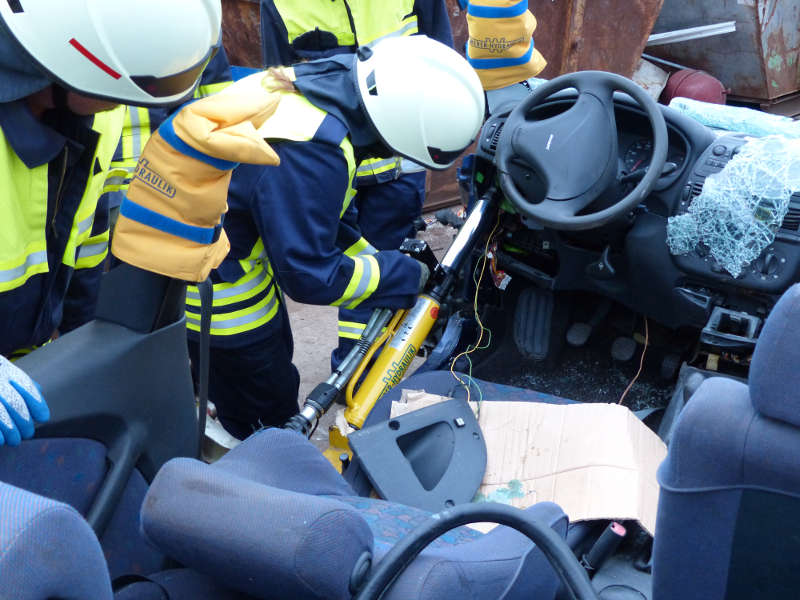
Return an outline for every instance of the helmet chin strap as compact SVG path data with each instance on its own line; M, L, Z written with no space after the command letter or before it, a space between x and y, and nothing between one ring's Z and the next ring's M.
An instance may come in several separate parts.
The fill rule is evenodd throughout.
M381 141L375 141L375 142L366 146L360 146L354 147L355 158L358 163L368 158L390 158L395 156L395 152Z
M55 110L69 110L68 106L67 97L68 91L60 85L54 84L52 87L52 96Z

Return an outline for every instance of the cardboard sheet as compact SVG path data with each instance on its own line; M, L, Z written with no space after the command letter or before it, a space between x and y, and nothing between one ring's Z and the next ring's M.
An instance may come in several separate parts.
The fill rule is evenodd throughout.
M483 432L488 452L487 470L476 500L501 502L523 508L542 501L552 501L561 506L572 521L599 519L637 520L650 534L654 533L659 490L655 471L666 455L665 444L626 407L612 404L587 404L555 405L539 403L491 401L481 403L478 420ZM392 416L397 416L446 399L439 396L411 391L403 394L405 402L393 402Z

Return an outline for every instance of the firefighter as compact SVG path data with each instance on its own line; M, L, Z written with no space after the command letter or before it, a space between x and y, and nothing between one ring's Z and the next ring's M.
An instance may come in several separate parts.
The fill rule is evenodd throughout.
M297 0L289 1L261 0L261 19L263 62L266 67L291 64L341 54L353 54L359 46L368 46L388 37L422 34L452 47L454 41L444 0L383 0L379 3L362 0ZM357 166L355 186L356 190L354 218L365 239L378 250L398 249L404 239L416 235L416 222L421 216L425 195L426 171L422 166L398 156L384 157L364 157ZM360 335L369 316L369 311L341 309L339 313L338 331L339 345L332 355L332 367L336 366Z
M203 69L220 44L221 7L217 0L173 0L166 4L152 0L106 3L79 1L40 0L34 3L0 2L0 255L0 355L15 357L47 342L56 334L74 329L92 318L108 242L108 208L98 201L121 130L124 109L119 104L164 106L181 102L191 96ZM33 421L47 419L47 407L33 381L3 357L0 362L0 441L12 445L33 434ZM141 12L160 15L158 19L130 19Z
M401 155L430 168L448 168L477 135L485 113L483 91L475 71L455 51L422 35L387 39L358 52L251 75L218 94L189 105L164 123L145 149L140 169L123 204L113 250L119 258L142 268L166 272L165 257L176 258L168 273L183 272L188 264L214 265L209 399L215 403L220 421L231 434L243 438L262 425L281 425L297 411L298 374L292 363L291 333L280 290L299 302L357 308L410 307L427 275L425 266L395 250L376 251L359 233L348 213L356 192L352 184L361 158ZM187 321L196 358L201 316L200 290L188 288ZM144 247L138 239L155 239L160 230L170 252ZM165 181L171 193L161 194L140 182ZM194 269L181 277L201 281L208 267ZM228 200L223 229L218 219ZM208 182L207 193L198 186L197 179ZM256 117L239 122L251 112Z

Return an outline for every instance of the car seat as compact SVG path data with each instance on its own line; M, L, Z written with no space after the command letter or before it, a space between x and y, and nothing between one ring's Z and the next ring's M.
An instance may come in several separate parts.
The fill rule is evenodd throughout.
M294 432L270 428L253 435L212 465L186 458L171 459L155 477L142 506L142 526L146 537L164 553L183 564L255 597L337 600L351 598L368 575L373 562L378 563L391 547L419 524L430 518L430 513L411 507L357 495L309 440ZM463 526L449 532L427 547L396 580L384 598L446 599L465 598L553 598L559 585L558 579L541 552L524 536L514 530L500 526L485 535ZM564 537L568 519L557 505L542 502L528 509L528 515L547 524Z
M666 460L659 468L660 495L653 557L654 599L795 598L800 587L799 549L800 523L796 516L800 510L800 285L794 285L783 295L767 319L753 355L747 384L721 377L708 379L699 387L679 417Z

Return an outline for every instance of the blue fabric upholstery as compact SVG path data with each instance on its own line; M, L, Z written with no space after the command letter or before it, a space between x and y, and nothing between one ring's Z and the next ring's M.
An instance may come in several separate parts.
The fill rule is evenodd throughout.
M212 466L189 459L175 459L163 467L152 484L141 512L145 533L160 549L183 564L258 598L324 598L332 600L350 598L349 579L360 555L374 549L375 559L381 559L393 544L430 515L422 510L356 496L329 463L306 438L288 431L273 429L254 434ZM500 526L485 536L464 527L449 533L423 551L410 567L399 577L385 599L416 599L497 598L510 586L509 598L554 598L559 582L541 554L522 534ZM558 506L544 502L529 509L530 514L548 523L563 536L566 532L567 518Z
M159 571L165 567L166 558L146 541L141 531L140 516L140 509L149 485L138 470L134 470L127 484L111 518L100 540L108 566L109 574L112 580L122 575L138 574L145 575Z
M163 551L183 564L213 576L243 592L266 598L301 598L334 600L350 598L350 577L357 560L372 548L372 536L368 526L353 508L334 500L272 487L254 478L242 477L238 472L255 472L235 457L210 465L190 459L173 459L162 468L151 486L142 509L142 521L145 534ZM247 444L259 446L275 436L291 443L295 438L306 441L297 434L277 430L252 435ZM269 471L270 462L253 456L264 472Z
M758 341L748 385L725 378L712 378L704 381L684 409L677 422L667 456L657 472L661 486L654 546L653 586L654 600L679 598L683 600L740 597L793 597L800 582L800 571L790 566L795 560L800 527L794 515L800 506L800 429L795 425L800 422L800 382L796 360L800 358L797 344L800 319L800 288L794 285L773 309Z
M93 440L80 438L45 438L26 440L17 448L4 448L0 455L0 480L31 492L73 506L83 517L87 514L108 470L107 452L103 444ZM138 471L134 471L100 540L112 579L124 574L148 574L164 568L164 557L147 543L141 534L139 524L139 510L147 488L147 483Z
M0 482L0 597L18 600L39 600L47 598L58 598L64 600L106 600L112 598L111 586L101 548L92 530L76 510L66 505Z
M87 439L45 438L26 440L17 448L4 448L0 455L0 481L22 488L34 493L68 504L85 516L107 471L106 448L102 443Z
M800 284L795 284L783 295L770 314L760 334L756 349L750 366L749 383L753 404L760 414L795 425L800 426L800 349Z
M165 593L170 600L248 600L253 597L225 587L209 577L188 569L173 569L155 574L148 577L149 581L143 581L130 583L115 593L114 600L165 600Z

